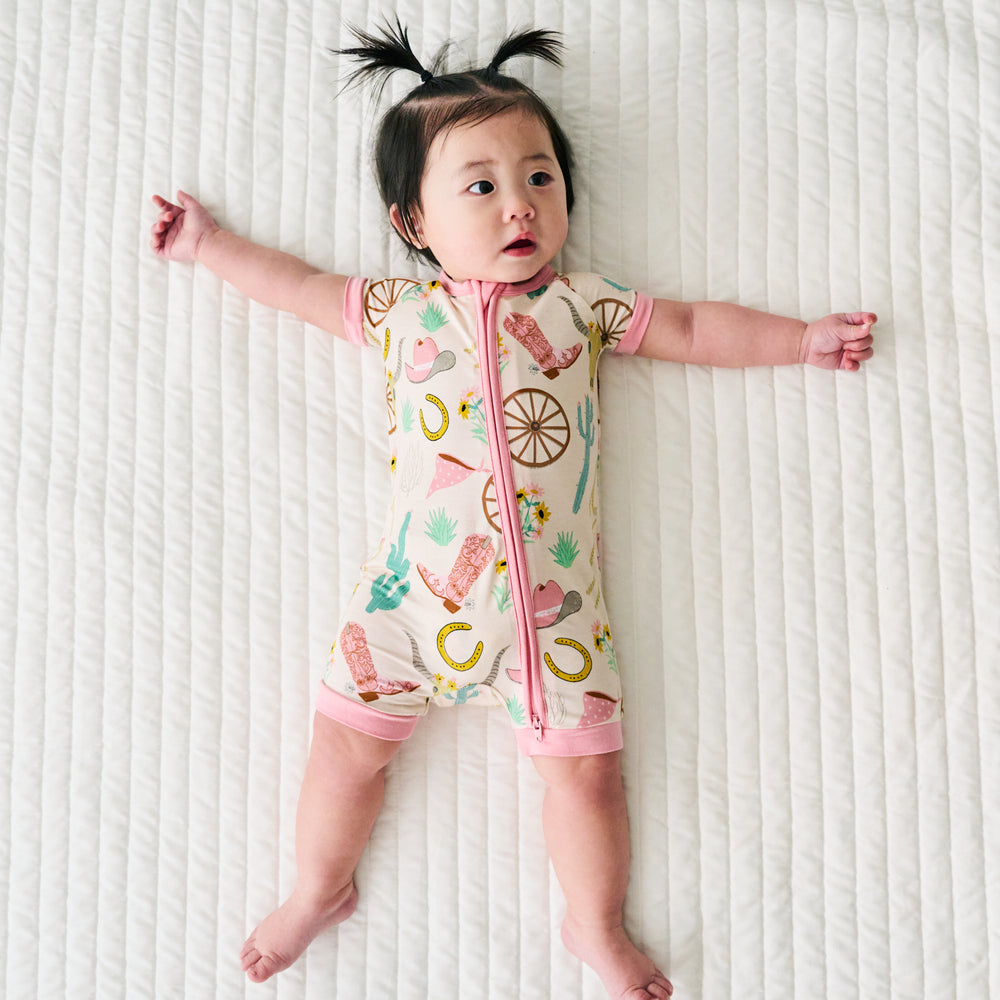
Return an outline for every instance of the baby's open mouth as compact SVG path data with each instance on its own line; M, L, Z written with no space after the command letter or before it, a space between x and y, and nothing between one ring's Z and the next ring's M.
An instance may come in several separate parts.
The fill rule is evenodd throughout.
M521 237L505 247L505 251L533 249L536 244L533 239L526 237Z

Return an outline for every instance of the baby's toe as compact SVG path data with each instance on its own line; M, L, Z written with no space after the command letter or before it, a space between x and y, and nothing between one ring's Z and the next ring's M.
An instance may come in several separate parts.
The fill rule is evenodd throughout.
M242 971L246 972L262 958L261 954L251 942L247 942L240 956Z
M661 973L657 971L652 982L648 985L647 989L655 1000L668 1000L672 997L673 989L672 985L666 977Z
M269 979L270 973L267 969L265 959L261 959L245 971L249 980L255 983L261 983Z
M261 983L267 980L272 976L285 967L287 963L283 963L279 960L269 955L261 956L245 970L248 977L252 982Z

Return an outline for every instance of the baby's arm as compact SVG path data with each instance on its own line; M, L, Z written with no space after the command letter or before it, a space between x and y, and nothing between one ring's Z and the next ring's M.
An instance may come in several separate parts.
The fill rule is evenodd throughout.
M821 368L857 371L862 362L873 356L871 326L878 320L874 314L865 312L831 315L812 323L777 316L725 303L703 302L688 304L666 300L655 300L647 331L637 351L637 355L680 362L728 367L808 363Z
M346 336L343 324L343 306L347 277L321 272L294 256L261 246L220 228L201 204L183 191L178 191L178 204L173 204L157 195L152 196L159 213L151 229L151 245L156 255L168 260L196 260L253 299L265 305L292 312L305 321L338 336Z

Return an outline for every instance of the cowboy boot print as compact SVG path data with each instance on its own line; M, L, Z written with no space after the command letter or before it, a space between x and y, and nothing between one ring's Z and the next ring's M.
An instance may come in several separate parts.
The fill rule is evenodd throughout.
M417 569L430 591L442 599L447 610L453 614L459 611L474 583L486 567L492 564L495 552L493 544L486 535L472 534L466 538L447 580L443 580L419 563Z
M355 622L348 622L342 630L339 639L341 649L362 700L366 702L374 701L381 695L392 695L412 691L418 688L419 684L409 681L394 681L379 677L376 671L363 627Z
M569 348L556 352L536 322L532 317L517 313L512 313L504 319L504 327L513 337L527 349L539 366L545 376L550 379L557 377L560 369L566 369L572 365L582 350L582 344L574 344Z

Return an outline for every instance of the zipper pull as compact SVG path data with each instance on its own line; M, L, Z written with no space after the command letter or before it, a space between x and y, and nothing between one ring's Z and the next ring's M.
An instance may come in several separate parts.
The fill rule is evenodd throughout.
M542 723L540 718L536 715L532 717L532 727L534 731L536 740L540 743L543 739Z

